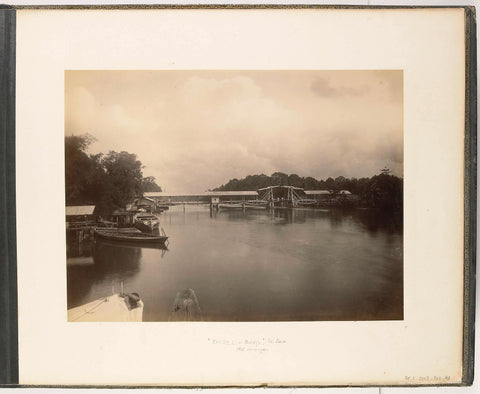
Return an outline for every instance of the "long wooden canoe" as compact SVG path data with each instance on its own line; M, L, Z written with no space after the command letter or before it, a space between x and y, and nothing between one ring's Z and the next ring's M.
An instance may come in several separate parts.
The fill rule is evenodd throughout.
M219 208L223 209L236 210L245 209L250 210L248 209L261 210L266 210L267 205L266 204L258 203L222 203L224 204L219 204Z
M126 242L145 243L164 243L168 240L168 236L164 235L156 235L144 233L136 232L132 232L114 231L110 229L95 229L94 233L96 237L112 241Z
M239 210L237 209L242 209L245 207L240 203L222 203L224 204L220 204L217 206L221 209L227 209L234 210L232 209Z

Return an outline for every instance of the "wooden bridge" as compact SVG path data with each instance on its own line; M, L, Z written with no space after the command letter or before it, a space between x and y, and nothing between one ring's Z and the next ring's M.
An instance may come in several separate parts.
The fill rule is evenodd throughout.
M261 200L267 202L270 208L293 208L297 207L315 205L316 200L308 198L303 188L291 186L270 186L258 190Z
M144 193L144 196L154 200L158 204L167 204L172 205L185 204L203 204L208 203L212 206L217 206L222 203L227 202L259 203L264 202L266 207L271 208L291 208L312 205L316 203L316 200L309 198L302 188L291 186L270 186L268 187L259 189L258 191L209 191L201 193L180 193L150 192Z
M246 201L254 199L258 199L258 191L206 191L208 192L194 193L178 193L156 192L148 192L144 193L144 196L154 200L156 203L173 205L182 204L193 204L218 203L226 201Z

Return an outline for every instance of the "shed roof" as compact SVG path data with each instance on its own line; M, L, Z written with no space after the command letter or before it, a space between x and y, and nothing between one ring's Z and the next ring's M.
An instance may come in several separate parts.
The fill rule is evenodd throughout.
M211 192L206 192L205 195L210 196L258 196L258 192L256 191L209 191Z
M89 215L92 215L95 209L95 205L88 205L86 206L66 206L66 216Z
M353 194L348 190L341 190L339 193L342 194L349 195Z
M303 188L293 186L281 185L278 185L274 186L270 186L259 189L257 190L262 191L270 189L283 188L288 189L303 190Z
M149 197L195 197L218 196L258 196L257 191L207 191L209 192L193 193L178 193L156 192L150 192L144 193L144 196Z
M144 194L142 197L138 198L137 197L134 201L134 203L138 203L137 204L142 202L142 200L145 200L151 202L155 202L152 198L148 197Z
M151 198L144 196L142 198L148 201L153 202L155 201Z
M324 195L331 194L330 191L326 190L305 190L305 194L310 195Z

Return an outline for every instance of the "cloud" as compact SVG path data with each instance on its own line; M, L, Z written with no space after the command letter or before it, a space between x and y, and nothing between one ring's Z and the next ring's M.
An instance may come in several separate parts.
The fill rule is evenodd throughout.
M90 122L84 121L93 117L95 113L96 109L95 97L84 87L81 86L67 91L65 108L66 120L66 132L80 134L88 132L91 125Z
M336 98L346 96L358 96L363 94L364 90L360 88L356 88L341 86L333 86L331 82L324 78L318 78L313 80L311 84L311 89L317 96L324 97L331 97Z
M195 102L198 106L204 103L208 105L215 104L220 104L232 100L239 101L245 98L251 99L261 97L261 90L252 79L244 76L239 76L227 79L203 78L195 76L186 80L183 86L182 92L185 100Z
M348 71L166 71L151 72L71 71L66 74L66 133L92 133L99 141L91 146L92 153L125 150L136 154L145 166L144 174L154 176L163 187L170 191L187 191L196 192L219 186L234 178L241 178L251 174L282 172L324 178L342 175L348 177L371 176L387 165L399 175L403 174L403 129L402 72Z
M374 76L375 76L377 80L377 84L381 86L383 85L388 92L388 96L389 100L393 102L400 103L403 101L403 70L379 70L374 72Z

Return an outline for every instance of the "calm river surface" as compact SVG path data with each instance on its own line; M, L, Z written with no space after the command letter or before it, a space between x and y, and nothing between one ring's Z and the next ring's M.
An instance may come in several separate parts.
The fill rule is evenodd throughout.
M162 227L170 238L167 250L124 245L100 241L68 248L67 269L68 309L112 294L112 282L117 293L123 280L125 292L138 292L145 303L143 321L167 321L171 319L173 302L178 292L187 288L194 289L204 321L290 321L313 320L390 320L403 318L403 232L400 219L395 223L370 210L332 211L299 209L270 212L264 211L222 211L210 213L208 206L187 206L185 213L179 205L159 215Z

